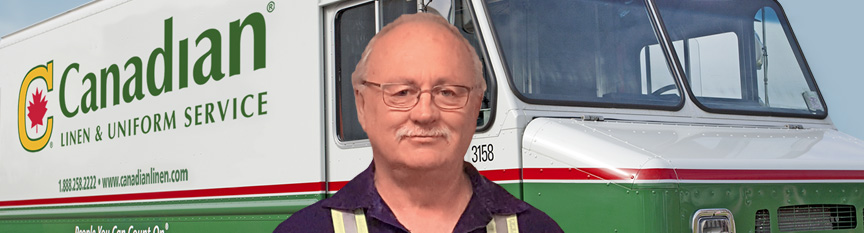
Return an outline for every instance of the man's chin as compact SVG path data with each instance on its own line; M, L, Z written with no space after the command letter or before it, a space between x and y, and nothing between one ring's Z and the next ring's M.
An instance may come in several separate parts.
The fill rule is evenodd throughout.
M411 151L403 155L407 157L401 158L399 162L405 167L410 169L417 170L428 170L435 169L447 166L451 161L453 159L447 159L448 155L444 154L444 150L439 149L435 150L428 148L422 148L424 149L410 150L405 151ZM459 158L462 159L461 155Z

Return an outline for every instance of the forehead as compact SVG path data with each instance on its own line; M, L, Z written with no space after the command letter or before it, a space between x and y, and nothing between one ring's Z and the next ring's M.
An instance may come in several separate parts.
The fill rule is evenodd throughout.
M423 82L444 83L453 82L462 83L471 81L473 73L471 57L463 41L442 25L428 22L407 22L394 28L387 34L376 40L371 54L368 58L369 77L381 81Z

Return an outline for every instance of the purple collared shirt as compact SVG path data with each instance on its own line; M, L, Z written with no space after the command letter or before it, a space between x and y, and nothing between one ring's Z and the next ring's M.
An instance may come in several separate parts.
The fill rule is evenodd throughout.
M369 233L409 232L397 219L387 204L382 200L373 184L374 170L374 165L370 165L366 170L359 174L331 197L320 201L297 212L284 221L275 229L273 233L323 232L334 232L330 209L346 210L350 211L360 208L364 209ZM543 212L516 198L498 185L484 177L469 163L465 163L464 170L471 182L473 190L473 194L465 210L458 221L454 229L453 233L485 233L487 224L491 221L494 215L508 215L517 214L518 223L520 232L524 233L563 232L556 222Z

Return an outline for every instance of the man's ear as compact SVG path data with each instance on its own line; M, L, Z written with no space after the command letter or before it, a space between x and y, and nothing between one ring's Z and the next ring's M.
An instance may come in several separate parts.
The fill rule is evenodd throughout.
M355 89L354 88L355 106L355 107L357 111L357 117L360 124L364 131L365 131L365 101L362 95L359 90Z

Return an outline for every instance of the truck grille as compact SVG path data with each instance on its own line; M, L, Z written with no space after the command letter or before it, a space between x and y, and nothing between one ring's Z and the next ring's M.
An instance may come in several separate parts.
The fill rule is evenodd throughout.
M756 212L755 221L755 233L769 233L771 232L769 211L766 209L761 209L763 210L759 210Z
M779 228L781 232L800 231L835 230L842 229L853 229L857 226L855 207L851 205L843 205L816 204L812 205L804 205L786 206L778 208Z

